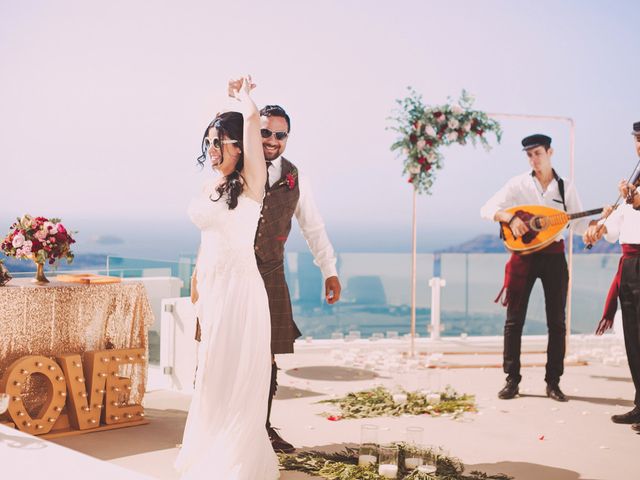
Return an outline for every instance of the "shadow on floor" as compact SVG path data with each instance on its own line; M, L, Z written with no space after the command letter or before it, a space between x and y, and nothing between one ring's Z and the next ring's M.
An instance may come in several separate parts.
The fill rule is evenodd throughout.
M600 405L604 405L626 407L634 407L634 402L630 400L595 397L591 397L571 395L567 395L567 398L571 401L578 401L596 404ZM534 394L520 393L518 397L525 398L525 397L532 398L539 398L548 399L547 395Z
M303 367L286 370L286 374L293 377L311 380L328 381L347 381L370 380L378 377L377 373L369 370L345 367L337 366L312 366L308 367Z
M326 394L310 390L306 390L288 386L279 385L276 393L275 400L287 400L297 398L305 398L309 397L322 396Z
M540 480L544 479L563 480L597 480L595 479L588 479L583 477L577 472L565 469L525 462L515 462L503 461L505 462L490 463L469 465L465 465L465 472L469 473L476 470L491 475L499 474L500 473L514 477L515 480Z
M633 381L631 377L617 377L601 375L590 375L590 378L597 379L603 379L609 381L621 382L625 382L632 383L632 380Z
M465 464L465 473L469 474L474 471L483 472L489 475L503 474L511 476L516 480L586 480L596 480L581 477L579 473L574 471L537 464L525 462L515 462L503 461L503 462L468 465ZM335 453L343 451L346 447L357 448L357 444L347 443L335 444L299 448L298 451L318 451ZM307 480L320 478L299 472L287 471L282 472L281 480Z
M147 408L144 413L150 424L112 430L58 438L50 440L53 442L66 447L102 460L108 460L161 450L175 448L177 444L181 443L186 420L187 412L180 410L160 410Z

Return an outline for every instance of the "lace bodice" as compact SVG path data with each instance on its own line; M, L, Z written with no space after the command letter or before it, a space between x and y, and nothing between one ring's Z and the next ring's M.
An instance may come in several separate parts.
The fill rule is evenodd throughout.
M238 205L231 211L223 198L217 201L211 201L218 197L218 192L212 187L203 189L202 193L191 201L188 210L189 217L192 221L201 231L201 244L198 262L198 270L212 268L225 270L229 267L247 262L255 264L254 243L257 226L261 210L260 204L243 194L238 197Z

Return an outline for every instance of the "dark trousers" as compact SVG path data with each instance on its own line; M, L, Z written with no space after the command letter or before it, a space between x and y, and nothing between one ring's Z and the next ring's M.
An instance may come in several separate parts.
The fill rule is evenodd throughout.
M619 295L621 303L624 337L627 356L630 369L636 392L634 401L635 405L640 407L640 257L626 258L623 262L620 283L620 290Z
M564 254L532 254L531 264L523 290L518 296L521 300L513 304L509 303L507 310L507 316L504 329L504 343L503 368L508 380L521 381L520 370L521 338L530 296L535 281L539 278L543 285L548 333L547 358L545 380L548 384L557 385L563 372L563 364L565 353L565 337L566 331L565 312L568 284L568 272L566 260Z
M277 389L277 372L278 368L275 359L272 363L271 380L270 384L270 388L268 400L268 406L266 424L267 429L271 428L270 418L270 414L272 406L273 399L276 393Z

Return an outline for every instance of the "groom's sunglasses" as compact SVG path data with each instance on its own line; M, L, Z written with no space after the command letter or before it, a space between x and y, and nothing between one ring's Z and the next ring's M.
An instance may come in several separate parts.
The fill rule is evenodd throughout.
M284 131L278 132L273 132L268 129L264 128L260 130L260 131L262 138L266 139L271 137L271 136L275 135L275 138L280 141L285 139L288 135L288 132Z

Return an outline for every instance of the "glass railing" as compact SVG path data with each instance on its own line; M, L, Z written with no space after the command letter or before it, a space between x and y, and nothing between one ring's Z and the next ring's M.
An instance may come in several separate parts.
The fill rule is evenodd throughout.
M338 269L343 288L343 299L337 304L329 307L322 299L322 278L309 253L290 253L286 259L286 271L291 293L295 319L303 334L315 338L342 338L351 334L351 338L377 336L402 336L410 332L411 276L411 254L370 254L346 253L339 256ZM429 336L431 319L431 291L428 280L436 274L446 281L440 296L442 336L468 335L473 336L502 335L506 309L494 301L503 284L505 264L509 254L452 254L418 254L417 266L416 331L420 336ZM573 275L571 333L592 333L599 319L610 282L616 270L619 256L614 254L582 254L573 256ZM547 334L543 291L539 281L535 284L530 300L524 330L525 335Z
M353 339L364 338L400 337L410 332L411 285L411 255L387 253L345 253L338 256L338 270L343 289L341 302L331 306L325 303L322 276L309 252L286 253L285 273L290 290L295 320L303 334L318 339L341 338ZM431 319L431 291L429 280L436 275L447 282L440 290L442 336L479 336L502 335L506 308L493 302L503 283L507 254L453 254L417 254L416 333L423 337L429 335ZM139 278L146 283L151 304L156 320L149 333L151 361L155 364L159 358L161 300L169 295L165 287L156 288L157 277L179 278L183 285L170 290L184 297L190 295L190 280L195 260L194 255L184 255L177 262L108 256L107 265L81 271L127 278ZM580 254L573 257L572 333L592 333L600 317L609 285L617 267L619 256L614 254ZM530 300L523 334L545 334L547 330L543 295L540 282L536 282ZM19 272L14 277L31 277L34 272Z

